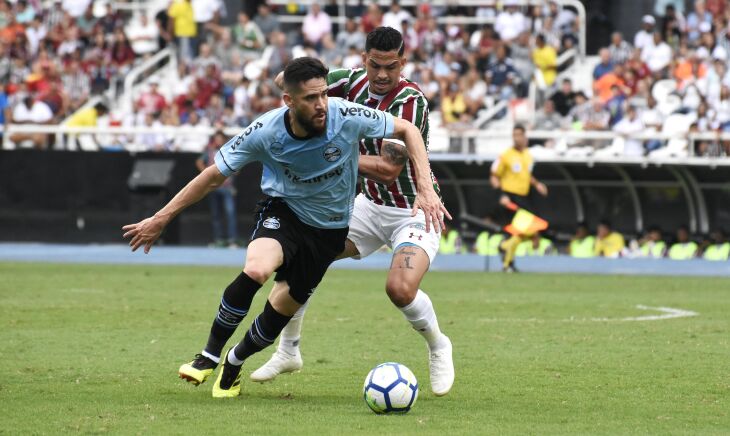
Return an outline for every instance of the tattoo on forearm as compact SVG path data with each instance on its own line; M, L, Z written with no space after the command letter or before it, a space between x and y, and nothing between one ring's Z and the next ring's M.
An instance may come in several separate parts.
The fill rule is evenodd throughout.
M400 166L404 165L408 160L408 154L406 148L399 145L388 142L385 142L381 151L381 154L386 161L390 163L395 165Z

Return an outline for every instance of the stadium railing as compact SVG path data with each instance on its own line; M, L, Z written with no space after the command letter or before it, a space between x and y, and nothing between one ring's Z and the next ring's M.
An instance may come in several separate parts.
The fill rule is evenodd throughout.
M567 150L555 149L555 153L549 156L548 160L572 162L618 162L639 163L672 162L680 160L684 163L694 163L703 165L730 166L730 160L722 157L702 157L693 155L693 143L697 141L730 141L730 133L718 133L708 132L684 134L672 134L657 132L648 132L629 136L621 135L608 131L596 131L530 130L527 137L532 140L554 140L567 142ZM432 153L447 155L456 160L487 160L495 158L511 141L512 130L482 130L474 129L453 133L449 136L431 142ZM173 126L151 127L73 127L62 125L8 124L4 127L2 148L6 150L17 148L10 140L12 133L43 133L73 137L84 134L97 135L124 136L142 134L184 135L193 130L197 133L213 135L214 131L213 127ZM658 158L650 156L624 156L619 153L615 155L595 155L590 151L600 151L601 147L594 147L591 143L596 142L605 144L617 138L645 141L654 139L663 141L672 140L687 141L687 147L672 154ZM233 136L239 133L242 127L229 127L223 130L226 135ZM131 141L122 147L129 151L143 151ZM55 147L66 150L75 150L67 145L73 141L67 141ZM455 138L461 141L458 147L450 146ZM538 153L534 153L537 160L545 160L545 156ZM580 147L585 151L579 154L569 152ZM476 147L470 152L470 142L476 143Z

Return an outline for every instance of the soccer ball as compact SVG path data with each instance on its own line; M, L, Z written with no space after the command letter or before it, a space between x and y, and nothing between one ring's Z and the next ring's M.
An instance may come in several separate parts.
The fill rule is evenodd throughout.
M417 399L418 393L418 383L412 372L404 365L393 362L387 362L379 365L372 369L366 377L363 389L364 400L371 410L377 414L390 413L405 413L409 411Z

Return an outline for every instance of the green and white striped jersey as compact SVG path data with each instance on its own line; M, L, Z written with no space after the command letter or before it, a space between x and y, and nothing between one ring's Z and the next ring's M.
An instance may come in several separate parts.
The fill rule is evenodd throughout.
M395 116L409 121L419 129L428 153L429 124L428 119L428 102L417 84L401 77L399 83L391 92L384 96L370 94L367 76L365 69L340 69L330 71L328 75L328 96L333 97L339 97L357 103L388 112ZM385 185L361 176L360 190L369 200L379 205L411 209L414 203L418 187L415 178L414 164L409 160L394 183L390 185ZM382 144L382 139L365 139L360 141L360 155L379 155ZM436 193L440 196L440 190L435 177L431 173L431 177Z

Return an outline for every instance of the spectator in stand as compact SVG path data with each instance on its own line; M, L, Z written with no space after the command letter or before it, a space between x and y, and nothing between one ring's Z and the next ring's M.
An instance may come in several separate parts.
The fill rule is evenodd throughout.
M280 71L282 71L292 57L292 50L287 44L287 40L286 35L282 32L276 31L271 34L271 43L273 47L273 51L267 66L268 76L272 77Z
M610 114L599 99L594 97L593 101L589 107L590 109L585 112L584 117L585 118L578 120L581 121L583 130L607 130L609 126Z
M89 97L91 90L91 82L88 75L81 70L78 61L74 59L70 59L65 66L61 76L62 86L68 98L68 109L72 112L79 108Z
M269 42L271 42L270 35L274 32L280 30L279 22L277 17L271 13L271 9L266 2L262 2L258 7L257 14L254 18L254 21Z
M609 126L612 127L623 118L625 105L627 100L626 95L618 84L611 85L611 96L605 104L606 109L610 115Z
M452 125L461 121L462 114L467 113L467 105L462 91L457 83L449 83L443 89L441 96L441 112L443 125L448 128Z
M56 52L57 56L62 58L66 55L70 55L74 52L83 48L83 44L80 38L80 32L78 27L74 26L66 29L66 39L57 47Z
M376 28L382 26L383 17L383 13L382 11L376 2L371 2L368 6L365 14L361 18L361 24L363 28L363 32L366 34L372 31Z
M93 1L90 0L62 0L62 6L63 10L67 12L72 18L77 18L84 14Z
M419 45L419 37L418 33L413 25L412 21L406 21L401 22L403 40L404 40L405 49L405 53L406 58L411 58L414 52L417 52ZM360 46L355 47L362 47L362 45L358 45ZM363 40L365 39L363 33Z
M210 45L206 43L202 43L199 48L199 55L192 61L192 73L199 78L206 77L209 73L209 67L213 67L215 71L215 75L219 74L221 67L221 63L220 59L213 55Z
M151 22L145 13L140 13L129 23L125 29L126 35L135 54L143 57L147 57L157 52L159 48L158 42L159 34L159 30L156 24Z
M117 75L122 76L126 75L132 67L133 63L135 60L135 54L122 28L117 28L114 33L113 41L110 52L111 54L111 62L115 69Z
M728 53L723 46L717 43L717 39L715 35L711 30L713 28L709 24L703 23L700 27L702 32L700 41L700 45L697 50L698 55L704 62L708 62L711 59L721 59L727 61L728 57Z
M557 76L557 52L554 47L547 45L545 37L543 34L538 34L535 40L535 44L536 46L532 54L532 59L535 65L541 72L546 85L550 87L554 84Z
M170 18L166 9L160 9L155 15L154 20L157 27L159 36L158 39L158 45L160 49L164 49L169 45L173 43L174 37L171 23Z
M675 260L687 260L695 258L698 253L698 244L690 240L690 235L687 226L683 225L677 229L676 240L671 246L668 252L668 258Z
M221 186L209 193L209 199L214 246L234 248L238 248L237 220L235 200L236 191L233 183L234 177L229 177ZM214 162L215 155L219 152L220 148L226 143L228 138L223 131L219 130L214 133L205 149L196 161L196 168L201 172ZM221 214L221 209L225 217L227 238L224 237L223 227L223 217Z
M512 59L507 57L507 49L506 44L500 44L497 48L495 61L487 68L486 77L489 88L489 94L499 96L500 99L508 101L516 95L515 86L519 84L519 76L513 65Z
M253 120L250 108L250 98L248 89L250 85L250 81L244 76L238 84L233 93L233 105L234 115L237 121L237 125L248 125Z
M610 222L603 219L598 225L596 239L594 247L594 255L609 258L617 258L621 256L625 250L625 242L623 237L620 233L613 231Z
M205 148L209 141L209 134L203 128L208 128L210 124L209 120L201 117L197 111L194 110L189 112L186 122L179 128L182 134L178 134L175 138L174 146L176 150L187 152L202 152Z
M95 17L93 11L93 6L89 5L82 15L76 18L76 26L79 28L81 37L83 41L88 41L91 37L96 26L98 22L98 18Z
M137 134L135 140L137 146L142 148L147 151L159 152L170 151L170 145L165 135L159 132L159 130L162 126L162 124L159 120L159 113L145 113L141 127L146 127L156 130L151 132Z
M665 77L667 68L672 60L673 56L671 47L664 41L662 36L659 32L655 32L653 36L653 44L650 44L643 47L641 57L642 61L645 62L648 68L654 76L654 77L659 79Z
M8 97L4 87L0 86L0 127L4 127L6 123L6 118L9 119L10 117L10 109ZM3 133L2 129L0 129L0 141L2 141Z
M309 12L305 17L302 26L302 32L304 39L304 41L310 43L318 52L321 48L321 42L323 37L327 34L331 35L332 31L332 25L330 17L322 10L319 4L315 2L311 4Z
M196 104L198 108L205 108L208 104L210 99L213 94L221 93L223 89L223 84L220 77L220 71L215 65L209 64L206 68L203 76L197 78L196 82L199 93L198 94L198 101Z
M42 102L46 103L53 113L52 123L59 123L65 116L68 109L68 98L62 89L60 78L58 75L54 74L48 77L48 88L39 93L38 98Z
M486 82L484 81L476 68L471 68L463 78L463 82L462 91L465 91L464 97L467 108L467 111L471 117L475 117L480 109L484 107L485 100L488 88ZM423 85L423 81L419 83Z
M654 39L653 35L655 31L656 19L651 15L644 15L642 19L642 28L637 33L634 38L634 47L639 50L643 50L646 46L654 45L653 39Z
M715 114L713 110L709 106L705 100L702 100L697 107L696 112L696 123L698 127L699 131L704 132L712 130L715 126Z
M613 126L612 130L623 138L623 145L622 154L625 156L643 156L645 151L641 140L631 138L632 136L643 133L645 131L645 127L638 115L636 107L629 105L626 111L626 115L624 116Z
M694 3L694 10L687 15L686 30L688 42L693 46L696 45L699 41L701 33L700 28L703 23L706 23L711 26L713 19L712 14L706 9L704 0L696 0Z
M674 70L673 75L678 84L677 87L680 92L683 92L687 87L697 85L698 80L705 78L707 74L707 68L696 51L692 51L684 61L680 62Z
M25 25L30 23L36 16L36 12L33 6L29 4L27 0L17 0L16 7L16 19L18 23Z
M681 13L677 12L676 6L671 4L667 5L665 14L662 20L662 25L660 30L666 41L673 49L678 49L680 42L684 37L686 26L686 21Z
M630 92L623 81L624 68L620 63L613 66L612 71L605 74L598 80L594 82L593 87L594 94L599 98L602 103L607 103L615 94L612 88L617 85L622 94L627 94Z
M179 52L179 56L186 62L193 60L194 52L193 45L195 44L198 33L191 0L174 0L171 4L168 10L168 15L173 24L173 33Z
M32 94L28 94L12 109L11 122L15 124L48 124L52 122L54 116L50 107ZM39 149L46 149L48 145L48 141L49 135L45 133L14 133L10 135L10 140L18 146L27 141L32 143L33 147Z
M34 17L25 31L25 35L28 43L28 51L31 56L35 56L38 52L39 47L41 43L47 36L47 29L42 25L42 16L38 15Z
M610 62L614 64L624 64L629 60L632 54L633 50L632 46L628 42L623 39L623 35L619 32L614 32L611 36L611 44L608 46Z
M611 61L611 55L609 49L605 48L601 48L599 54L600 62L596 66L593 71L593 79L597 81L606 74L610 73L614 69L614 65Z
M209 120L211 124L215 124L219 122L223 119L224 115L225 109L224 101L222 96L218 94L212 94L208 104L205 108L203 116Z
M281 106L281 98L276 93L270 83L266 82L260 82L254 95L251 99L251 104L252 116L255 118L264 113Z
M0 83L7 84L9 83L12 66L12 61L4 44L0 42Z
M429 110L440 107L440 89L441 87L439 81L434 78L432 69L425 67L420 70L420 79L417 81L429 104Z
M395 29L402 33L402 21L408 21L410 22L413 18L410 13L405 10L401 8L398 0L393 0L389 9L383 16L382 22L381 26L386 27L390 27Z
M556 111L563 117L567 116L571 110L575 105L575 98L576 94L572 88L572 82L568 77L562 80L560 89L549 98L554 103Z
M222 0L191 0L191 4L197 33L193 46L194 50L194 54L197 54L197 49L201 43L208 43L208 31L215 29L224 10L224 5Z
M446 40L446 36L442 30L438 28L435 18L431 17L426 21L426 29L420 33L419 45L420 51L420 59L428 59L443 49Z
M527 84L532 80L536 66L533 62L532 55L532 49L530 41L530 34L527 32L522 32L510 46L510 51L509 55L512 60L514 67L520 78L520 82Z
M658 16L662 14L667 8L671 7L679 13L680 15L684 15L685 11L685 0L655 0L654 5L654 13Z
M353 18L348 17L345 23L344 29L340 31L337 35L335 42L336 47L341 58L343 58L348 55L350 47L354 47L361 48L365 46L365 34L360 30L358 25Z
M232 33L233 39L240 50L242 50L246 59L255 59L259 56L267 42L264 34L256 23L250 20L249 16L244 12L238 13L238 23L231 29Z
M115 29L119 27L123 26L123 19L119 13L113 9L113 5L112 2L108 2L105 9L105 13L97 22L97 28L102 30L106 34L112 34Z
M147 91L143 92L138 99L137 104L140 111L145 114L161 113L167 106L166 98L159 92L159 84L157 80L153 79L148 82L149 87Z
M555 110L555 106L553 100L547 100L541 109L539 109L535 117L535 121L531 129L538 130L555 131L560 130L564 123L564 118ZM549 148L555 142L551 140L545 142L545 147Z
M494 28L499 35L502 41L509 42L515 39L518 35L524 31L529 31L530 24L514 0L506 0L504 3L504 9L497 17Z
M664 115L658 110L656 101L653 96L649 95L647 102L647 107L641 111L640 117L646 132L660 132L664 123ZM645 147L647 154L654 150L661 148L662 144L661 140L654 139L646 142Z

